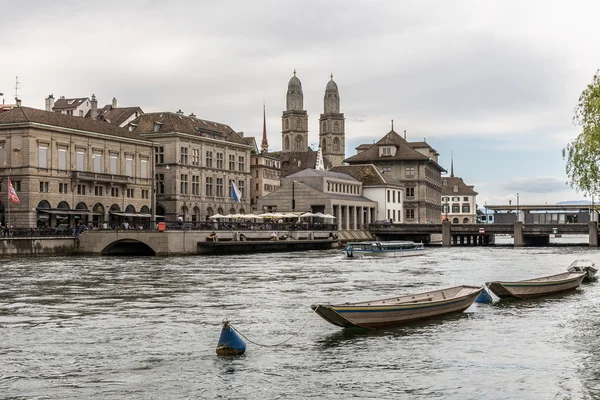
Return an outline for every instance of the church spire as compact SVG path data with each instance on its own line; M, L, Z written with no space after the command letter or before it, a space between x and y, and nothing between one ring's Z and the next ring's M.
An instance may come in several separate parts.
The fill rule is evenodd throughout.
M263 101L263 136L261 146L261 153L267 153L268 151L268 142L267 138L266 121L266 115L265 104Z
M451 152L451 177L454 177L453 166L453 152Z

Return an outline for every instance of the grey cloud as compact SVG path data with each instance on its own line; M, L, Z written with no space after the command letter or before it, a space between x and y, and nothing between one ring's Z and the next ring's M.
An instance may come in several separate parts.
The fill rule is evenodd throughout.
M537 194L549 193L564 192L567 187L564 179L557 177L527 177L523 178L516 178L500 185L501 189L512 193L516 192L521 193L539 193Z

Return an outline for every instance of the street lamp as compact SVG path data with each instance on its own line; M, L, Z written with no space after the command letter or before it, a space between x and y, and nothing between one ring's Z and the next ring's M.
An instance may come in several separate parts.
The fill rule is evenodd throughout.
M517 193L517 220L520 221L520 217L519 202L519 193Z
M295 181L293 181L292 184L292 212L295 211Z

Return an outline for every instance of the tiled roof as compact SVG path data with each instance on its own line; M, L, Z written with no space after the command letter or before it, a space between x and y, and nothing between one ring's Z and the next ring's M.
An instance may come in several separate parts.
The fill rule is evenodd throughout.
M371 161L390 160L418 160L427 161L429 158L413 149L406 140L402 138L399 134L392 130L384 136L377 142L369 146L369 148L356 155L350 157L343 161L350 163L363 163ZM392 156L379 156L379 145L391 145L396 147L396 154ZM359 146L361 149L364 145Z
M64 98L60 98L55 101L53 108L53 110L74 109L80 105L85 101L89 101L89 98L85 97L83 98L70 98L68 99Z
M441 172L446 170L428 156L422 154L412 147L421 148L423 143L430 148L425 142L412 142L416 144L412 145L399 135L399 134L392 130L385 135L376 143L371 145L365 150L344 160L344 162L351 164L358 164L371 163L381 161L421 161L433 163ZM396 153L393 155L380 156L378 147L386 145L396 147ZM359 145L359 149L368 145Z
M110 105L106 105L100 110L98 110L97 120L104 120L113 124L120 125L132 116L137 112L139 116L144 114L143 110L139 107L130 107L114 108ZM88 111L86 117L90 117L91 111Z
M383 174L372 164L358 164L360 165L340 166L333 167L328 171L333 172L338 172L347 174L362 182L367 186L372 185L386 185L405 186L403 184L388 174Z
M289 178L298 178L319 176L323 177L327 177L346 180L357 181L357 179L353 177L346 173L331 171L316 170L314 169L308 168L287 176Z
M432 147L426 142L422 141L424 142L408 142L409 146L413 148L413 149L418 148L428 148L429 150L437 155L439 155L436 150Z
M246 141L228 125L198 118L170 112L160 112L156 113L147 113L135 119L130 123L137 126L134 131L140 134L171 132L176 132L228 141L238 144L247 145ZM154 127L155 122L161 125L159 131L155 132Z
M455 194L460 195L477 195L478 193L473 190L474 186L465 184L462 178L458 177L442 177L442 195L451 195ZM454 191L455 186L457 187L458 191Z
M60 113L40 110L27 107L19 107L0 114L0 125L14 123L36 123L65 128L95 133L100 133L114 136L144 140L139 134L132 132L113 124L109 124L105 122L88 119Z

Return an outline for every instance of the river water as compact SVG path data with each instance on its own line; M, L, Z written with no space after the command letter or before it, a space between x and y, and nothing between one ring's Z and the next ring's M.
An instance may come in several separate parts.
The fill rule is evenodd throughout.
M493 247L431 247L426 255L409 259L347 259L340 250L210 257L131 258L16 258L0 260L0 399L342 399L600 399L600 283L585 284L570 294L540 300L506 301L490 305L475 304L461 315L384 331L345 331L326 322L310 310L311 303L369 300L463 284L480 285L489 280L523 279L562 272L575 258L587 258L600 263L599 251L584 246L570 247L517 248L499 246ZM216 357L215 350L224 317L251 341L244 356L229 358ZM283 346L266 347L288 339Z

